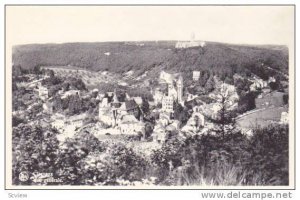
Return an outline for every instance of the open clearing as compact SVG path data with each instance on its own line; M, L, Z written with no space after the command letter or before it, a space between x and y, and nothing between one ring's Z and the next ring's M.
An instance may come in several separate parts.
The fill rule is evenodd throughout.
M247 114L237 120L237 125L243 128L248 128L246 129L253 128L254 128L258 126L264 127L274 122L279 122L281 117L281 113L283 112L287 112L288 111L288 107L274 107L272 108L268 108L261 110L256 111L258 112L253 112L247 115Z

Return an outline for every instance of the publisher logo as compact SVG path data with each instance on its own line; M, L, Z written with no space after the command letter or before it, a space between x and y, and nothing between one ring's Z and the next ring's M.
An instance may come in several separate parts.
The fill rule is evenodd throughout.
M29 178L29 173L25 171L21 172L20 172L19 176L19 180L22 182L26 182Z

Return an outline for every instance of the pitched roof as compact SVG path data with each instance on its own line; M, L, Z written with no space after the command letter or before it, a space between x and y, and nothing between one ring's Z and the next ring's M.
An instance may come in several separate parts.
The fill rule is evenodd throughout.
M136 109L138 107L137 103L133 100L130 100L125 102L126 110Z
M143 101L141 97L133 97L133 99L138 105L142 105Z

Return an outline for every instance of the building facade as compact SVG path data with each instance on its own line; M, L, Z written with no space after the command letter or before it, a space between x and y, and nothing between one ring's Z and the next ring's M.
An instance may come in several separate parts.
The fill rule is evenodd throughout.
M201 73L200 71L193 71L193 79L194 81L198 81L200 77Z
M173 96L164 95L162 99L162 111L167 112L173 112L173 106L174 100Z

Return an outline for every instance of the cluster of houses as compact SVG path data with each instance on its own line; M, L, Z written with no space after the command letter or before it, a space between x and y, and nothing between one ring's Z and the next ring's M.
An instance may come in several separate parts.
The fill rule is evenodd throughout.
M109 126L119 130L119 133L124 134L136 134L140 133L144 134L145 130L145 124L143 121L143 115L141 107L143 102L142 97L131 97L127 94L123 101L119 101L116 91L112 92L109 92L99 97L100 101L99 106L99 120ZM155 126L153 132L153 141L163 142L166 138L166 131L177 130L179 129L179 121L173 119L174 109L174 102L176 101L181 104L184 105L183 92L183 78L179 75L177 78L172 74L167 73L163 71L160 76L160 80L165 84L167 84L167 90L163 92L160 88L156 88L152 93L154 101L152 102L147 102L151 105L156 106L161 105L161 108L154 110L158 111L159 117L155 122Z
M262 79L256 76L255 76L249 80L253 83L250 86L250 91L255 91L259 89L263 89L268 87L269 84L273 82L273 83L277 81L276 80L274 77L268 77L270 78L266 81L265 81Z
M150 90L153 97L153 102L148 102L151 108L156 108L151 111L157 113L158 117L155 122L152 135L154 141L159 143L164 142L167 138L169 133L173 131L178 131L182 133L202 133L213 129L215 125L206 118L217 119L224 103L226 104L226 109L233 110L238 106L239 97L234 86L226 83L216 81L216 86L215 90L206 96L214 101L208 103L201 100L200 96L190 94L187 92L183 95L183 77L179 74L172 74L162 71L159 78L160 85L165 84L164 88L158 87ZM145 128L144 115L142 111L143 101L142 97L131 97L126 93L124 98L119 98L115 89L113 92L102 93L98 93L97 99L100 101L98 119L101 123L106 125L108 133L110 128L115 133L128 135L145 134ZM43 104L44 112L52 113L51 122L53 126L60 130L65 131L68 129L70 133L77 129L82 127L87 114L82 114L70 117L67 119L64 115L53 112L53 98L49 98L49 92L46 86L42 86L42 79L28 83L28 87L37 93ZM192 110L191 115L186 124L182 127L179 121L174 119L174 101L183 106L192 105ZM277 81L272 76L268 81L264 81L258 77L254 77L250 80L252 83L249 90L266 89L269 83ZM80 95L80 90L70 90L68 91L58 91L59 96L63 99L73 95ZM194 81L198 81L201 75L201 71L192 71L192 77ZM288 113L282 113L281 119L281 123L288 123Z
M160 75L160 83L166 85L165 90L159 87L154 89L152 93L154 101L149 103L150 105L154 105L155 109L152 111L157 113L158 117L155 122L152 136L154 141L158 142L162 142L166 140L170 131L180 130L183 132L198 132L201 130L211 129L213 127L211 123L205 120L207 117L217 119L220 111L222 108L222 97L226 97L226 103L229 109L232 109L236 108L239 98L234 86L225 83L219 84L215 91L209 94L210 98L214 99L214 102L206 103L200 100L197 95L190 99L189 94L183 94L183 77L179 74L172 74L162 71ZM124 134L131 134L144 133L145 125L143 121L143 114L140 109L142 102L141 98L139 102L139 97L130 97L126 94L125 100L121 102L118 98L116 91L112 92L109 92L99 98L101 101L99 105L99 120L104 123L119 130L119 133ZM181 128L181 125L179 121L174 119L174 101L184 106L187 104L192 104L192 115L185 126ZM193 71L193 79L198 81L201 74L200 71Z
M164 80L168 84L167 91L164 92L158 89L156 89L153 95L156 105L161 103L162 107L159 111L160 113L159 117L154 128L153 135L153 140L159 142L164 141L167 137L167 133L173 130L180 130L180 132L191 133L198 133L202 131L206 131L210 130L215 126L206 119L207 118L217 119L219 116L219 112L222 108L222 98L225 97L226 99L226 105L228 109L232 109L236 108L238 104L239 97L234 86L224 83L217 84L217 88L213 92L209 94L209 97L215 101L210 103L205 103L201 98L196 95L189 96L192 94L187 93L183 96L183 81L182 76L178 75L176 80L176 75L169 74L163 71L160 76L160 79ZM172 118L172 114L174 111L174 101L176 101L183 106L191 105L192 109L192 114L186 125L180 128L180 122ZM193 71L193 80L195 81L199 80L201 73L200 71Z
M179 130L180 123L178 120L174 120L173 118L174 110L174 103L175 101L182 105L184 105L183 91L183 79L181 75L180 74L176 81L174 76L165 72L162 72L160 78L160 79L165 81L167 84L167 90L165 93L161 91L158 89L156 89L154 95L153 93L154 101L157 104L161 103L161 108L159 112L159 118L156 123L153 131L152 138L153 136L153 141L160 142L164 142L167 138L167 133L172 131Z
M127 93L124 101L119 101L116 90L113 92L109 92L104 95L99 95L100 102L99 105L99 120L105 124L116 129L119 129L120 133L125 134L133 134L144 133L144 126L142 110L141 108L143 101L141 97L130 97Z

